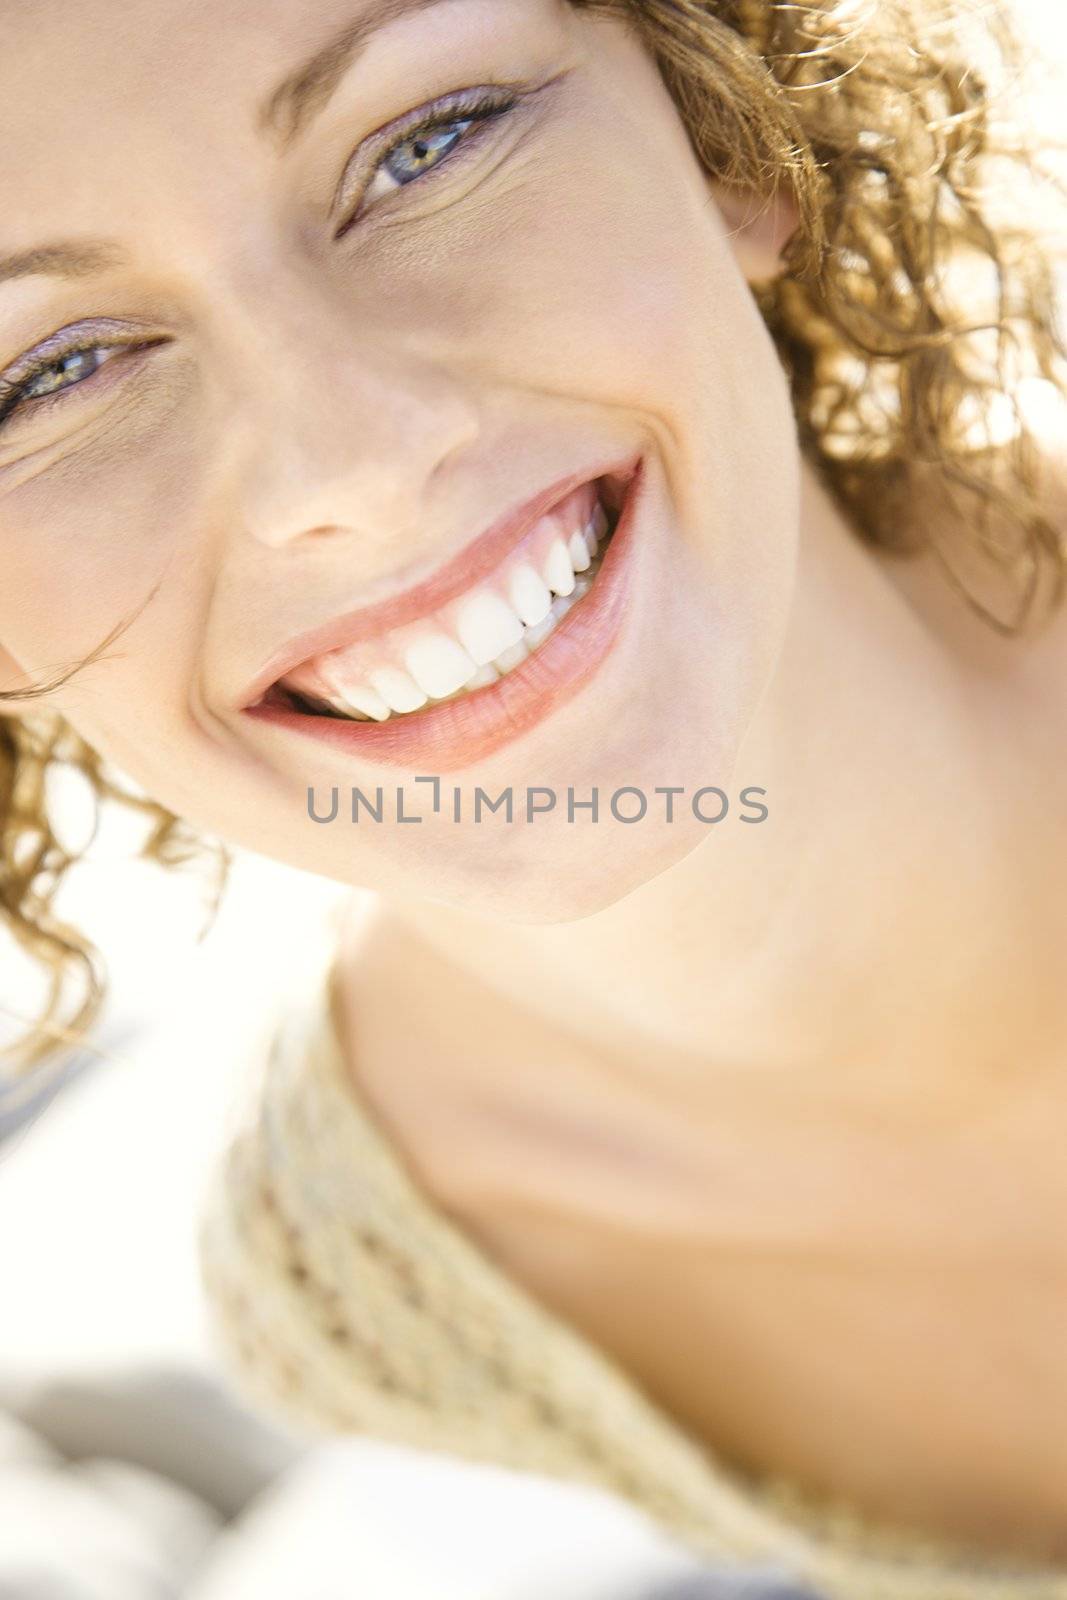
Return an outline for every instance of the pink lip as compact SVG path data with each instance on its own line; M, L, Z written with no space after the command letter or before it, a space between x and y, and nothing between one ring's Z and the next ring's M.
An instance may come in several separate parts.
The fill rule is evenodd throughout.
M593 676L616 640L628 602L633 528L644 480L640 459L620 470L628 475L621 513L594 584L534 654L498 682L468 694L383 723L348 721L304 714L279 704L265 702L245 707L244 715L299 733L344 753L392 765L431 764L440 773L467 767L533 727L571 697ZM554 490L551 499L541 496L536 503L547 509L563 496ZM588 479L569 480L565 494Z
M240 707L250 711L276 681L316 656L412 623L452 601L495 569L538 520L585 483L604 477L617 477L628 483L637 469L638 457L603 467L599 472L578 471L550 486L501 517L432 576L401 593L344 614L292 639L265 662L243 694Z

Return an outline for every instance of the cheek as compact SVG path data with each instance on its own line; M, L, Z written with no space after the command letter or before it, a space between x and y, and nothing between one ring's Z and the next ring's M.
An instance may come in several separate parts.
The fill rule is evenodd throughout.
M518 388L633 408L682 409L687 401L673 395L673 381L693 370L713 328L726 262L716 258L717 235L692 202L691 188L677 172L665 183L646 149L622 147L607 107L578 117L561 116L519 150L493 179L449 214L415 225L400 258L383 262L379 280L388 284L390 300L426 339L446 341L448 355Z
M190 608L196 601L189 570L197 547L196 529L203 520L195 487L202 473L201 450L187 407L177 407L172 393L164 418L149 404L135 431L117 426L105 445L99 436L68 446L65 454L23 463L18 484L0 484L0 542L4 551L4 583L0 599L0 633L4 646L26 670L51 675L59 664L72 664L93 650L121 620L140 605L166 572L173 575L143 614L106 653L117 657L84 676L103 678L123 670L121 657L150 631L154 640L152 660L171 660L171 651L158 648L163 618L173 633L175 600Z
M127 619L132 619L95 661L75 673L48 701L85 739L154 793L166 782L166 770L151 770L159 761L171 763L187 736L186 700L200 645L201 620L210 602L210 578L202 563L204 507L196 488L203 464L179 429L155 436L148 450L124 449L121 470L81 469L65 495L60 475L28 483L8 502L0 503L0 534L6 549L5 581L0 607L0 644L35 679L48 679L86 659ZM154 729L152 741L143 737L146 726Z

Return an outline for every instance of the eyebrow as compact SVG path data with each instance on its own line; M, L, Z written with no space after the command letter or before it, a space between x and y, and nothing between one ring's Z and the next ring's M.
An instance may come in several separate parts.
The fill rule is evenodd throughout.
M259 122L260 130L278 137L283 149L291 143L313 117L323 109L346 73L366 48L372 37L386 27L404 18L448 2L444 0L372 0L357 20L346 25L325 45L287 77L269 96L261 108Z
M325 106L342 79L378 32L401 19L444 4L449 0L371 0L358 19L345 25L331 40L290 74L267 98L260 110L259 125L263 131L277 135L284 149ZM127 259L124 252L107 240L91 240L80 243L51 243L0 258L0 282L35 275L85 277L112 269Z
M46 244L0 258L0 282L35 275L78 277L87 276L105 271L121 263L126 258L118 247L106 241L86 241L79 243L62 243Z

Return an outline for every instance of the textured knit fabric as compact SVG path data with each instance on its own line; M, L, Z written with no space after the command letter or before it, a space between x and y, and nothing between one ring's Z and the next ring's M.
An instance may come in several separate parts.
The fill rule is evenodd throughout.
M846 1507L817 1504L784 1481L743 1479L658 1407L609 1356L525 1291L431 1201L346 1074L337 1028L337 998L328 963L307 992L286 1010L209 1190L201 1231L202 1269L219 1342L251 1394L314 1430L348 1432L594 1485L621 1495L709 1561L775 1567L832 1600L1067 1600L1067 1571L999 1561L911 1532L875 1526Z

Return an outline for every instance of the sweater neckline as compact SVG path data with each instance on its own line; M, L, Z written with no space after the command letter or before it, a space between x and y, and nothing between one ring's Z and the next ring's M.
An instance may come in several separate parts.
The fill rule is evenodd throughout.
M516 1372L534 1371L552 1414L579 1429L589 1456L582 1470L560 1474L596 1483L622 1496L704 1556L785 1563L792 1574L836 1600L1047 1600L1067 1600L1067 1571L1006 1557L999 1560L918 1530L875 1521L846 1503L814 1499L789 1480L744 1476L725 1463L663 1410L615 1359L521 1284L433 1200L349 1072L342 1047L336 963L332 950L310 991L287 1010L275 1042L287 1071L267 1089L287 1115L299 1108L300 1125L316 1129L310 1172L298 1174L316 1189L318 1207L334 1208L354 1183L373 1195L375 1208L393 1221L392 1248L409 1248L412 1263L432 1261L431 1279L446 1286L449 1309L467 1299L483 1323L478 1338L516 1353ZM510 1459L444 1427L439 1447L521 1469L554 1471L550 1458L525 1454L520 1437ZM439 1314L432 1293L419 1314L433 1323Z

